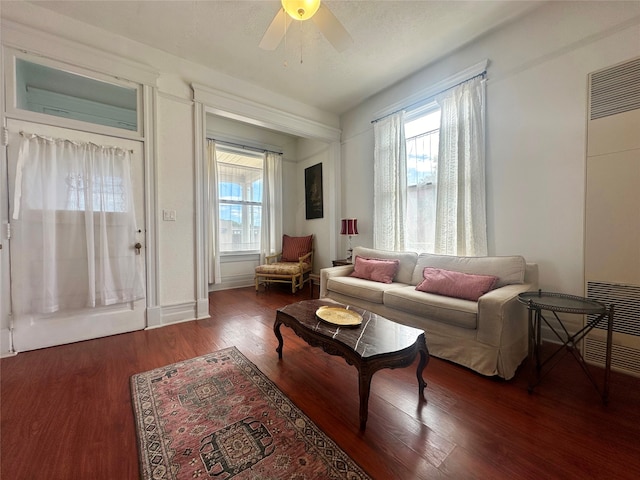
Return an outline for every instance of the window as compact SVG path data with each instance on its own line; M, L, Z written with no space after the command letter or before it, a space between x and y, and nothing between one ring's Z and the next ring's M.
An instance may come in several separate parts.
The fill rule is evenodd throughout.
M17 109L76 120L104 126L133 131L138 131L138 88L110 83L59 69L31 62L21 58L15 58L16 104Z
M260 248L263 182L263 154L253 153L221 145L216 145L216 153L218 168L218 183L220 252L224 254L258 252Z
M374 247L393 251L413 250L452 255L487 255L487 243L484 134L485 92L486 88L485 73L481 73L432 95L433 101L409 111L399 110L374 120Z
M413 112L408 112L405 124L406 152L407 164L407 210L406 235L406 246L408 250L431 253L435 251L435 230L436 196L438 153L440 122L440 110L437 105L431 104Z

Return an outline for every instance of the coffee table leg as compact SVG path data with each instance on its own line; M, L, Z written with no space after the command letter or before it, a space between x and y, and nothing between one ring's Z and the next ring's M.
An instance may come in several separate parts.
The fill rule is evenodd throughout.
M360 429L365 431L368 415L368 401L370 392L370 388L372 373L368 371L363 371L359 370L359 383L360 405L359 417L360 421Z
M425 338L423 333L418 340L419 344L419 349L420 359L418 365L416 374L417 376L419 388L419 396L422 397L424 396L424 390L426 386L426 383L422 375L423 371L427 364L429 360L429 354L427 349Z
M277 339L278 339L278 348L277 346L276 351L278 353L278 357L281 361L282 357L283 343L283 339L282 335L280 331L281 322L276 318L273 329Z

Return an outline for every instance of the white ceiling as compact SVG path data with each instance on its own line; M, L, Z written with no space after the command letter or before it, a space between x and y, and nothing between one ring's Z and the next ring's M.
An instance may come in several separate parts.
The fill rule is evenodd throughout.
M279 0L245 1L200 0L162 1L96 1L80 0L31 2L43 7L206 66L228 75L242 79L325 111L340 114L360 103L365 99L445 55L540 5L540 0L472 1L377 1L361 0L324 2L352 36L354 42L347 50L340 53L326 40L313 22L294 22L288 32L285 51L284 41L275 51L262 51L258 46L263 35L280 6Z

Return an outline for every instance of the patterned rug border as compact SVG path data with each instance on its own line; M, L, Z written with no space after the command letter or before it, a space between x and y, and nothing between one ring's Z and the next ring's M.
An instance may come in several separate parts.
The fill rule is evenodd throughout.
M165 456L168 465L175 452L170 447L171 442L159 441L150 425L150 418L161 419L157 406L150 395L143 394L139 389L150 383L147 379L151 376L171 376L172 371L199 361L226 354L232 358L236 364L246 372L251 372L250 377L254 384L269 401L271 407L287 420L287 424L309 445L320 453L321 458L328 458L319 451L319 443L324 452L331 452L331 466L334 470L330 478L343 478L347 480L372 480L369 475L324 432L251 361L236 347L232 346L203 355L176 362L168 365L132 375L130 379L131 396L136 430L140 471L141 477L145 480L174 479L176 472L165 469L159 474L158 465L151 465L151 459L148 453L150 448L161 449L161 454ZM335 477L336 472L341 474Z

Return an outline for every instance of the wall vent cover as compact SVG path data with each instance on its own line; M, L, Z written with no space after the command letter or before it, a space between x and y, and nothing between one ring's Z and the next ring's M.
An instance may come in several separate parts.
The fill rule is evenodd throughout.
M633 110L640 109L640 58L591 74L590 96L591 100L590 109L590 119L592 120L617 114Z
M614 305L614 324L613 331L619 333L640 337L640 286L591 281L587 283L587 296L591 299L610 305ZM597 328L606 330L606 322L600 322ZM589 315L590 320L596 317Z
M635 376L640 378L640 349L622 345L612 344L612 356L611 369ZM606 340L591 336L587 336L585 340L585 361L600 366L604 366L606 358Z
M587 285L587 297L614 306L613 339L611 363L612 369L640 377L640 286L590 281ZM587 362L601 366L605 366L606 348L606 321L602 321L592 332L587 335L584 341L584 357ZM592 320L594 316L589 315L587 319Z

